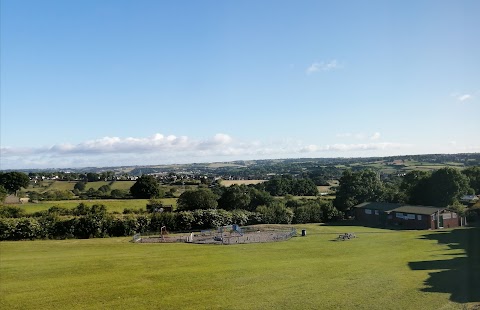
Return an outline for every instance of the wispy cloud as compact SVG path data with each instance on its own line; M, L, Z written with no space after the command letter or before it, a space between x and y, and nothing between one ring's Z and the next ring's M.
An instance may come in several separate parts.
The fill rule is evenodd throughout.
M300 152L306 153L307 152L315 152L319 151L328 152L342 152L363 151L386 150L405 149L413 146L410 144L384 142L382 143L373 143L351 144L335 144L323 146L310 145L306 147L301 148Z
M350 138L361 139L365 139L366 135L363 133L353 133L347 132L345 133L340 133L336 134L336 137L341 138Z
M378 140L380 138L381 134L379 132L375 132L374 134L370 136L370 140Z
M341 66L335 59L333 60L328 61L316 62L312 63L311 65L307 67L306 72L308 74L312 74L316 72L323 71L329 71L341 68Z
M50 147L34 148L21 148L1 147L1 155L14 155L39 154L57 154L61 155L76 154L97 154L120 153L144 153L160 151L192 151L208 149L213 149L227 145L231 143L232 139L229 135L220 133L209 139L203 140L192 140L185 136L178 137L174 135L165 136L158 133L150 137L144 138L137 138L129 137L125 138L115 137L105 137L93 140L86 141L75 145L67 143L54 145Z
M8 169L12 166L25 167L50 167L97 166L135 164L150 164L184 162L192 162L201 157L205 161L209 161L216 156L240 156L249 155L253 156L277 153L283 151L277 147L272 147L254 142L245 142L234 139L229 135L224 133L219 133L210 138L204 139L193 139L186 136L165 135L158 133L146 138L130 137L105 137L74 144L66 143L45 147L30 148L0 147L0 169Z
M455 98L456 101L462 103L474 99L476 94L480 93L480 92L469 93L453 92L449 95L454 98Z
M359 151L387 151L409 147L409 145L389 142L378 143L316 145L300 143L296 140L274 141L268 143L256 141L252 142L238 140L225 133L219 133L207 139L193 139L185 136L165 135L157 133L149 137L143 138L125 137L105 137L76 144L64 143L48 147L30 148L1 147L0 152L0 169L25 168L47 168L54 167L61 168L72 167L136 165L205 162L245 159L280 158L293 157L303 154L314 154L318 156L342 156L346 155L353 156ZM379 133L374 133L370 138L379 137Z
M468 94L465 94L457 96L457 100L461 102L464 102L472 99L473 97L472 95Z
M368 139L372 140L376 140L380 139L381 135L380 132L376 132L372 134L358 133L352 133L346 132L348 133L340 133L336 134L336 137L341 138L352 138L360 140L364 140L368 138Z

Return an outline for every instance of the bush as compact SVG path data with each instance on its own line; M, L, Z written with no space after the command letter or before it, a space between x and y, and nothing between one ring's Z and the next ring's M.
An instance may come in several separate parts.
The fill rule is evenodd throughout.
M136 218L132 216L127 216L129 217L122 218L118 218L112 219L112 220L108 228L108 235L114 237L128 236L136 233L138 228L138 223Z
M115 189L110 192L110 196L113 198L118 199L126 198L129 194L129 192L125 190L117 189Z
M341 217L341 213L334 207L331 202L327 201L315 200L306 200L302 201L297 201L298 205L294 209L294 214L293 223L313 223L326 222L330 221L335 220Z
M41 231L41 227L37 220L33 218L27 218L16 218L0 219L0 236L1 240L32 240L38 238L42 235Z
M150 231L156 231L160 232L162 226L166 226L168 230L172 231L177 229L176 217L176 213L167 212L165 213L153 213L151 216L149 228Z
M25 210L19 207L15 206L0 206L0 217L3 218L17 218L24 217L25 215Z
M292 209L285 207L282 203L278 202L268 206L259 206L256 211L261 214L262 220L264 223L271 224L291 224L293 219L294 214Z
M191 230L194 225L195 221L195 217L191 211L182 211L177 213L176 219L177 225L177 229L183 231L187 231Z

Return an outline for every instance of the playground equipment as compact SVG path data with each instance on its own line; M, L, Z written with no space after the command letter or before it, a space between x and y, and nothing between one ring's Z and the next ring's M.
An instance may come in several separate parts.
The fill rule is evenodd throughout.
M235 224L233 225L232 226L232 231L237 233L241 236L245 235L244 234L243 231L240 227L239 225Z
M282 225L271 225L265 224L259 225L241 227L237 225L222 226L214 230L204 230L199 233L190 232L187 234L175 234L167 236L168 232L166 226L162 226L160 233L156 232L152 232L136 233L132 241L140 243L158 243L183 242L201 244L222 244L226 245L231 244L259 243L264 242L271 242L287 240L297 235L295 228Z
M161 229L160 236L163 242L164 240L165 242L165 235L168 235L168 230L167 232L166 226L162 226Z

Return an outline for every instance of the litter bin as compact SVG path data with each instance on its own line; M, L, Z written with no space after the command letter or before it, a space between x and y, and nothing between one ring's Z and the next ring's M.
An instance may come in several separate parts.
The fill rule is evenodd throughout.
M303 229L302 230L301 236L306 236L306 231L307 230Z

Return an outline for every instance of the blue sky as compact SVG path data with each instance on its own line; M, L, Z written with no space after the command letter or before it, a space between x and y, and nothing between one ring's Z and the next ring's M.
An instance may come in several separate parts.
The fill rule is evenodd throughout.
M0 169L134 165L226 161L244 159L314 157L359 157L429 153L480 152L480 1L474 1L112 1L1 0L1 146Z

